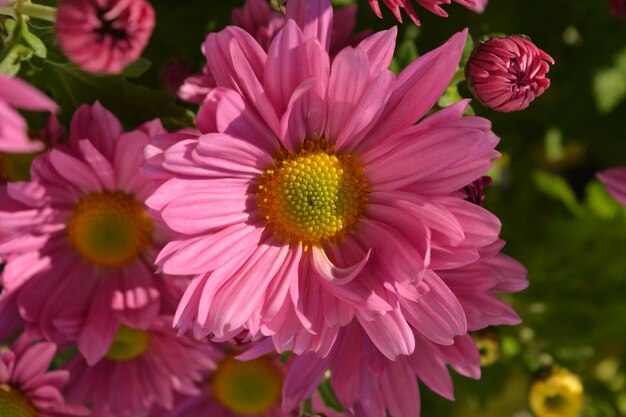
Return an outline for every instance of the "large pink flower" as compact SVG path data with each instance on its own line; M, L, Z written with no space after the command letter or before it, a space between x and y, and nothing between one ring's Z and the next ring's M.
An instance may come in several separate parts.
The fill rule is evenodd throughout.
M610 194L619 202L623 205L626 205L626 168L615 168L603 171L597 174L597 176L606 186Z
M460 374L473 378L480 377L480 358L478 350L471 336L465 335L455 337L452 344L442 341L437 333L425 331L421 321L433 321L432 327L440 326L447 313L441 310L430 316L412 316L407 308L409 320L414 327L416 345L414 354L398 357L394 362L386 358L377 351L356 321L341 331L334 349L324 360L309 352L295 359L284 385L284 408L288 410L295 408L298 403L312 394L323 377L327 369L331 369L331 384L338 399L346 409L358 416L383 417L389 414L395 417L414 417L419 415L420 397L417 380L445 398L454 399L453 383L447 368L448 364ZM513 259L499 253L503 242L497 242L481 250L481 259L475 263L451 270L437 271L438 279L454 293L466 316L469 331L475 331L494 325L519 323L519 319L513 310L492 293L507 293L520 291L527 286L526 271L523 266ZM429 281L425 278L421 286L428 286ZM424 288L418 292L428 291Z
M268 49L273 39L287 21L288 17L272 9L266 0L246 0L244 6L233 10L232 17L232 24L241 28L251 34L264 49ZM366 36L368 32L361 32L353 34L356 24L357 4L339 8L334 15L332 30L332 42L330 50L332 56L346 46L355 45ZM207 64L203 69L202 73L195 74L187 78L178 91L178 95L182 100L192 103L198 104L202 102L210 90L216 86L214 78L211 73L210 69ZM208 60L213 59L202 50Z
M108 412L117 417L135 417L144 416L155 404L170 410L174 405L174 394L197 395L201 392L198 387L207 371L215 368L215 359L220 357L220 351L208 344L185 336L179 337L171 327L171 317L163 316L155 320L146 331L122 326L118 329L112 343L106 345L107 352L104 358L91 367L83 357L76 356L65 366L72 376L67 392L68 398L84 404L90 403L97 410Z
M56 104L48 97L25 82L17 78L8 78L0 73L0 152L24 153L37 151L43 149L44 145L39 142L31 141L28 135L28 130L25 122L21 116L14 109L19 108L34 111L43 111L56 112L58 108Z
M415 24L420 25L420 22L414 9L412 3L413 0L382 0L385 5L390 9L398 21L402 22L401 10L403 9ZM447 17L448 15L445 10L440 6L443 4L450 4L452 0L414 0L420 5L438 16ZM467 8L477 12L482 13L487 5L488 0L453 0ZM382 18L382 14L378 0L369 0L370 5L378 17Z
M79 349L93 362L103 355L119 323L135 327L145 327L157 316L160 307L161 291L165 286L162 278L154 273L153 261L168 233L163 224L152 220L146 214L143 202L156 186L137 174L142 160L141 150L148 142L148 137L163 131L159 122L152 122L134 131L125 133L119 121L99 104L80 107L72 121L69 144L58 144L33 162L31 182L8 183L0 193L7 197L0 200L0 229L8 232L0 241L0 257L8 260L3 275L5 291L0 298L0 305L16 302L22 315L29 326L38 329L46 339L61 342L77 340Z
M56 352L56 346L50 342L33 343L23 334L13 344L9 350L0 349L0 415L4 417L59 417L86 416L91 413L84 407L66 402L62 392L69 378L69 373L64 370L47 371Z
M467 33L456 33L444 46L421 57L396 77L387 69L394 51L395 29L373 35L354 48L345 48L331 61L329 55L332 15L330 0L291 0L286 7L290 19L273 41L267 54L247 32L234 27L208 36L205 47L217 86L207 97L197 120L203 135L183 134L157 137L146 153L151 174L171 177L146 201L150 209L178 234L159 255L157 262L167 274L196 274L180 304L175 322L184 329L193 328L196 334L227 338L243 330L271 336L278 350L329 352L341 326L356 318L379 349L389 358L414 351L414 336L400 308L400 300L414 295L406 290L429 278L428 270L456 268L477 261L480 248L497 240L500 224L492 214L462 197L457 191L480 177L490 168L498 139L491 131L489 121L476 117L462 117L468 102L462 102L423 118L445 89L457 67ZM416 316L443 310L451 312L436 322L444 324L434 329L447 343L467 332L465 315L448 288L435 280L421 302L409 307Z

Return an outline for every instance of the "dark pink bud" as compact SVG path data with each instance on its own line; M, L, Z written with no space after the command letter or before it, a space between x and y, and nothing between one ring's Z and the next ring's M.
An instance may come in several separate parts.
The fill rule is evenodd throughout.
M546 76L554 61L550 56L535 45L528 39L522 36L510 36L501 38L493 38L479 44L475 49L467 65L466 72L469 85L475 96L486 106L494 110L502 112L509 112L523 110L537 97L544 93L550 85L550 81Z
M452 0L382 0L385 5L389 8L398 21L402 22L401 12L402 8L415 24L421 25L412 3L414 1L421 6L435 14L444 17L448 17L447 12L440 6L450 4ZM488 0L453 0L467 8L482 14L487 4ZM379 0L369 0L369 4L379 18L383 16L379 4Z
M611 12L614 16L623 20L626 21L626 0L611 0Z
M130 63L139 58L150 38L155 24L155 17L153 7L146 0L61 0L58 7L56 30L57 39L63 51L70 61L86 71L112 74L119 73Z

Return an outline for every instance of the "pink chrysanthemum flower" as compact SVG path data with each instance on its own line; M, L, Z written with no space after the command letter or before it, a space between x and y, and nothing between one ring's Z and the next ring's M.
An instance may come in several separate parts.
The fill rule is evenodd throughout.
M280 366L278 355L268 355L249 360L243 361L236 359L231 352L222 354L217 361L217 367L206 379L201 394L194 396L181 397L174 408L169 411L154 411L150 417L247 417L251 416L260 417L295 417L295 413L281 411L281 396L284 378L284 366Z
M611 0L610 8L611 12L614 16L623 20L626 21L626 0Z
M79 405L71 404L66 402L62 393L63 389L69 378L69 373L64 370L47 371L56 351L56 346L50 342L33 343L23 334L13 344L9 350L0 347L0 416L7 417L65 417L90 415L89 410Z
M402 22L401 10L403 9L416 25L421 25L412 3L413 0L382 0L385 5L391 10L395 18L400 22ZM420 5L436 15L444 17L448 16L447 12L440 6L443 4L450 4L452 0L415 0ZM454 0L456 2L471 10L482 13L487 5L488 0ZM370 6L378 17L382 19L382 14L378 0L369 0Z
M605 185L610 194L620 203L626 206L626 166L621 168L614 168L598 173L597 176Z
M231 27L206 38L208 63L218 86L207 97L196 122L204 135L182 134L156 137L146 152L150 174L172 176L146 202L178 235L159 255L157 262L167 274L196 275L181 302L175 321L184 330L192 327L197 336L211 334L217 338L231 337L244 329L272 337L277 350L329 352L340 328L356 318L379 349L389 358L414 351L414 336L399 308L404 283L418 284L430 269L452 269L478 260L480 248L497 240L500 224L493 215L458 194L459 189L481 177L499 154L493 149L498 141L486 119L462 116L468 104L464 101L422 119L435 104L456 71L467 33L456 33L443 47L424 55L396 77L387 69L394 51L396 29L374 34L354 48L345 48L331 61L329 56L332 10L329 0L290 0L287 5L288 22L274 39L267 54L247 32ZM422 315L445 305L447 299L433 290L422 305L412 306L414 315ZM452 335L467 333L462 314L446 325Z
M18 78L10 78L0 74L0 152L23 153L39 151L43 149L44 145L39 142L30 140L26 123L15 109L18 108L33 111L48 111L54 113L58 110L57 105L48 97L30 85Z
M103 355L119 323L134 327L145 327L157 316L160 307L162 278L154 273L153 263L156 253L161 249L168 232L164 225L148 218L143 201L155 188L153 182L137 175L142 159L141 150L148 142L148 137L164 132L159 122L151 122L137 130L126 133L117 119L97 102L93 107L81 106L72 119L69 144L59 144L33 161L31 182L8 183L0 193L8 198L0 199L0 230L8 231L8 235L0 241L0 257L8 260L2 277L7 293L20 292L16 296L20 312L29 325L37 328L46 339L61 342L77 340L79 349L93 363ZM0 304L6 302L4 293L0 298Z
M117 417L127 417L144 416L155 404L170 410L173 406L175 393L187 395L198 395L200 391L197 386L207 372L215 367L215 359L221 354L216 348L204 342L194 340L186 336L178 337L172 328L170 316L161 316L145 330L135 329L124 326L119 327L103 359L90 367L84 358L77 356L69 361L65 368L70 371L72 378L67 389L68 398L84 404L92 404L94 409L108 412Z
M58 6L56 29L56 36L61 48L69 60L85 71L112 74L120 73L126 66L140 57L150 38L155 24L155 16L153 8L147 0L61 0Z
M327 370L331 369L331 385L338 399L345 408L357 416L378 417L388 415L396 417L414 417L419 415L420 405L420 395L417 380L447 399L454 400L453 382L447 368L447 364L460 374L475 379L480 377L480 355L474 341L470 335L455 336L452 343L445 342L438 336L446 331L426 332L417 330L421 325L414 326L416 346L414 354L398 357L394 362L380 355L358 323L352 323L342 331L332 352L323 360L311 353L295 358L284 386L284 409L291 410L303 399L311 396ZM425 278L423 284L438 292L436 286L446 285L466 317L468 331L476 331L489 326L519 323L519 318L511 308L493 294L516 292L527 287L526 269L515 260L499 253L504 242L497 242L481 250L482 259L474 263L460 268L431 273L430 282ZM437 315L426 317L411 317L407 314L411 323L428 320L433 328L444 325L442 321L449 312L441 310ZM418 287L418 294L429 290ZM300 375L308 375L305 380Z
M546 77L551 65L555 63L551 57L532 43L529 39L519 36L510 36L501 38L493 38L479 44L475 49L466 67L466 73L469 85L475 96L487 107L500 112L509 112L522 110L528 107L533 100L543 94L550 87L550 80Z
M246 0L243 7L234 9L232 15L232 24L241 28L250 33L266 51L269 47L272 40L287 21L287 17L271 8L267 0ZM349 45L355 45L366 36L369 32L361 32L353 34L356 24L357 5L351 5L337 9L334 15L332 30L332 43L330 47L331 56L335 55L338 51ZM207 95L210 90L216 86L214 78L209 67L205 66L202 72L189 77L178 91L178 95L181 100L196 104L201 103ZM202 50L208 60L212 59Z

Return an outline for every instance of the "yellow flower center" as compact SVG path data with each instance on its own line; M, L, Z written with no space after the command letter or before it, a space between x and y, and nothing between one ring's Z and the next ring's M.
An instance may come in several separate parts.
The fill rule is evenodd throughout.
M148 348L150 343L150 336L148 332L142 330L130 328L122 325L116 333L110 348L106 356L109 359L115 361L130 361L144 354Z
M558 369L545 379L536 381L532 384L529 395L530 406L534 413L539 417L575 417L581 410L583 406L584 389L580 379L575 375L564 369Z
M0 416L5 417L36 417L39 413L31 403L27 397L17 390L9 385L4 384L0 384Z
M76 206L67 224L67 236L73 248L85 261L101 267L118 268L122 267L139 256L151 241L153 225L145 210L143 205L132 196L120 191L113 192L105 191L83 195Z
M299 150L293 153L283 153L276 158L274 166L260 176L257 195L259 199L258 205L260 213L268 222L268 230L284 241L301 244L305 246L318 245L324 241L333 241L352 231L355 224L362 215L367 204L370 190L364 171L364 167L352 153L335 153L334 148L324 140L307 140Z
M270 358L264 357L250 361L239 361L230 356L221 361L212 379L212 386L215 399L228 410L241 415L253 415L262 414L279 405L282 391L283 375L272 362Z

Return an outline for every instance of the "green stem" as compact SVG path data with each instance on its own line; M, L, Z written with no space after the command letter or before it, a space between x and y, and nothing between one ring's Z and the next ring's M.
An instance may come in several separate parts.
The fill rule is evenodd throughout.
M57 9L53 7L37 4L26 2L19 2L16 4L15 11L16 13L51 22L56 22L56 17Z
M312 417L313 415L313 410L312 399L310 398L303 401L300 406L300 412L299 417Z

